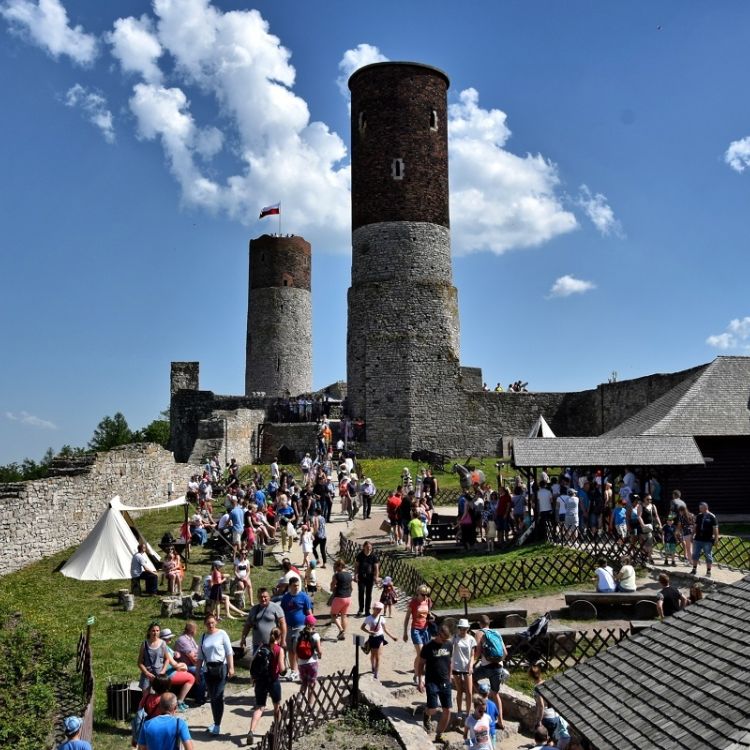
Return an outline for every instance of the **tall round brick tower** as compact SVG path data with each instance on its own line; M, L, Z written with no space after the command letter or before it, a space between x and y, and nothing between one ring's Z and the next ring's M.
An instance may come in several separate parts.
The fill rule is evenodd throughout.
M348 296L347 379L350 413L366 420L368 450L386 455L404 455L415 449L445 443L444 421L435 417L436 412L458 409L457 389L460 371L457 293L452 280L449 216L447 119L448 76L436 68L408 61L371 64L356 71L348 81L351 92L352 196L352 282Z
M249 296L247 328L245 393L264 392L269 396L295 395L312 391L312 315L311 292L311 245L299 236L279 236L263 235L249 243Z

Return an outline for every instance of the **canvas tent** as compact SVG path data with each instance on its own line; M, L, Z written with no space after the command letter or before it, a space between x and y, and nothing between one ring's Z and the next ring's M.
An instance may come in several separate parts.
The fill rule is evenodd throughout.
M528 438L554 438L556 436L545 419L543 415L540 415L532 427L528 435Z
M90 533L62 568L61 573L67 577L82 580L116 580L129 579L132 558L137 549L139 541L146 543L149 555L159 560L159 556L139 535L127 511L139 511L161 509L184 505L188 502L184 497L164 503L146 507L125 506L121 501L119 496L114 496Z

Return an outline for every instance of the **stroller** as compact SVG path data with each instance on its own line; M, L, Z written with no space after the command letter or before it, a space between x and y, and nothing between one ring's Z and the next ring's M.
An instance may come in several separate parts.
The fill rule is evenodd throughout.
M547 642L545 638L551 618L550 613L546 613L535 620L523 631L519 634L514 644L508 648L506 656L506 664L512 663L516 665L526 663L530 666L539 661L547 658L546 650Z

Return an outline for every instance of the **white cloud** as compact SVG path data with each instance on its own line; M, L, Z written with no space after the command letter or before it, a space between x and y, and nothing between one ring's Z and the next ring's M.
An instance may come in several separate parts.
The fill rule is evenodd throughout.
M750 349L750 315L740 319L735 319L731 320L727 327L726 331L720 334L709 336L706 340L707 344L716 348L724 350L731 349Z
M85 33L80 24L72 28L69 24L67 13L60 0L41 0L37 3L27 0L6 0L0 8L0 14L6 19L12 30L48 52L55 58L65 54L77 63L83 65L93 62L97 54L97 42L95 36Z
M347 50L344 54L338 65L340 73L337 79L337 83L339 90L344 97L349 97L348 80L352 73L356 70L372 63L388 61L388 58L382 54L378 48L369 44L363 43L354 48Z
M125 70L141 73L144 82L136 84L130 103L140 137L159 140L186 202L226 214L247 224L256 222L259 207L281 200L284 224L296 233L304 234L329 249L346 250L349 246L349 167L343 161L348 153L342 139L321 122L312 122L306 102L292 91L296 75L288 52L270 32L267 23L256 10L223 12L203 0L154 0L155 21L119 19L112 34L113 52ZM241 166L223 181L203 169L198 159L210 160L230 140ZM198 124L190 98L203 105L202 97L213 98L220 109L222 131L214 124L203 126ZM168 61L174 65L169 72L171 87L163 86L164 70L158 76L153 67ZM198 89L189 99L185 92L192 86Z
M108 109L106 100L101 94L87 89L80 84L76 84L67 91L65 98L65 104L69 107L80 107L86 115L88 120L101 131L103 136L108 143L114 143L115 137L112 114Z
M50 430L56 430L59 428L53 422L39 418L25 411L22 411L17 414L10 412L5 412L5 415L8 420L14 421L29 426L41 429Z
M750 167L750 136L732 142L725 153L724 158L726 163L734 170L739 173L743 172L746 168Z
M609 205L606 197L600 193L592 194L588 186L581 184L579 195L575 202L580 206L599 232L604 236L613 235L621 238L623 234L621 223L615 217L613 209Z
M153 32L153 25L148 16L144 15L139 20L132 17L117 19L114 24L114 30L106 36L107 41L111 44L113 56L118 60L123 72L140 74L147 83L160 83L162 79L162 73L157 62L163 52L162 46Z
M596 288L596 285L592 282L576 278L571 275L565 275L556 279L549 293L549 297L567 297L576 294L581 294Z
M481 109L477 90L469 88L459 93L459 102L449 106L449 139L451 194L451 223L454 250L458 255L485 249L500 254L508 250L535 246L577 228L577 221L573 213L564 209L558 190L560 181L556 165L539 154L520 157L503 148L511 134L505 113L497 109Z

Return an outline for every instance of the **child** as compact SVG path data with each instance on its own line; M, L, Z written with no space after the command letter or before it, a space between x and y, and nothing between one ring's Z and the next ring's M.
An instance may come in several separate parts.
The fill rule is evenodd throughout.
M471 741L469 746L475 750L492 750L492 746L490 738L490 720L486 710L486 702L484 698L477 696L474 700L474 710L466 719L464 730L464 738L467 739L471 733Z
M408 531L413 551L415 556L423 556L424 534L424 526L417 510L412 510L411 519L408 525Z
M612 516L612 521L613 531L617 538L619 543L623 544L627 536L627 508L625 499L620 499L619 504L613 509Z
M303 524L302 528L302 532L300 535L300 543L303 554L302 568L306 567L308 563L308 559L313 555L313 535L307 524Z
M666 522L662 525L663 543L664 541L663 552L665 565L669 565L670 557L672 566L676 566L675 556L676 552L676 536L677 532L674 513L670 513Z
M383 614L384 606L382 602L376 602L372 604L371 614L367 616L361 626L361 630L369 635L368 642L370 649L370 656L372 672L374 679L378 680L378 673L381 647L386 643L384 635L388 635L393 641L397 640L395 636L387 630Z
M318 591L316 567L318 563L313 559L310 561L305 573L304 579L306 592L314 602L315 593Z
M306 695L308 702L312 704L318 673L318 663L322 655L320 635L316 631L316 618L310 614L305 617L305 625L296 642L295 649L298 662L300 682L300 693Z
M382 579L382 590L380 598L380 602L384 604L384 612L385 616L390 618L392 615L392 607L397 603L398 599L397 592L390 576L387 576Z

